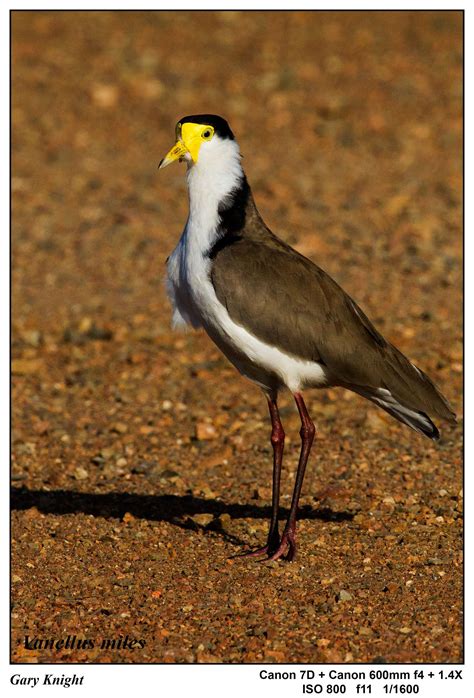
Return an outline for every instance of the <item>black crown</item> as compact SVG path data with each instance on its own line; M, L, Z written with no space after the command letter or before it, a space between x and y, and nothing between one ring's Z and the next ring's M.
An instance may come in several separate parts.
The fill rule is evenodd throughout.
M194 123L212 126L219 137L234 140L234 135L227 122L225 119L217 115L207 114L201 114L199 115L193 115L187 116L179 120L178 124L190 123Z

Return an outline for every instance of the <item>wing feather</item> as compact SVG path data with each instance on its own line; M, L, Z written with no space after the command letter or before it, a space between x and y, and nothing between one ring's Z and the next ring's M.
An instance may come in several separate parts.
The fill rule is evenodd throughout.
M352 298L323 270L291 248L266 229L253 237L235 237L226 245L222 245L213 258L211 278L217 297L226 307L232 320L246 328L261 340L299 358L324 364L334 385L341 385L360 393L377 395L380 388L388 390L394 400L409 409L429 413L451 420L454 416L446 400L428 377L383 337Z

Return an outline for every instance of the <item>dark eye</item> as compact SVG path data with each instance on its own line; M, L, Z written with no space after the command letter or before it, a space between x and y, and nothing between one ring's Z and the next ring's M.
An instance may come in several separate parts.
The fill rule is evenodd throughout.
M209 139L211 136L211 131L208 129L207 129L202 133L202 137L205 139Z

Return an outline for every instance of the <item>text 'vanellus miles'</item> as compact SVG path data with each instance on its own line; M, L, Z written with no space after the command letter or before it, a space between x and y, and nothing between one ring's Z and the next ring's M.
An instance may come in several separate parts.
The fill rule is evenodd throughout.
M189 217L177 246L167 261L168 291L174 307L173 321L176 326L183 323L202 328L241 373L261 387L267 398L272 425L271 442L274 450L272 516L266 545L246 555L266 555L270 560L293 559L296 551L296 516L305 470L316 430L306 408L301 391L306 388L344 387L368 399L411 428L433 439L439 438L439 432L429 415L453 422L456 418L447 401L426 374L412 363L380 334L361 309L331 277L272 233L259 215L242 166L239 147L227 122L216 115L195 115L182 118L176 126L176 143L160 163L160 169L177 160L186 161L189 196ZM301 420L301 450L289 516L281 538L278 529L280 479L285 435L277 406L278 392L288 388L294 396Z

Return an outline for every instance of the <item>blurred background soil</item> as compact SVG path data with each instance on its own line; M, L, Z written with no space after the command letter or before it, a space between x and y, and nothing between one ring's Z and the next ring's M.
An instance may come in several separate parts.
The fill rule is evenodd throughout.
M173 143L175 122L183 115L207 111L227 117L244 153L244 165L262 216L273 230L328 271L359 302L381 331L434 378L460 415L462 411L462 16L460 12L13 12L13 336L12 655L15 662L456 662L462 661L462 474L461 427L443 427L439 444L424 439L356 396L337 389L306 394L319 431L303 489L297 561L265 564L228 557L265 541L270 511L271 453L266 403L259 390L239 376L202 333L173 334L164 286L165 261L181 234L188 213L183 165L158 173L157 163ZM283 508L289 505L299 449L299 420L290 396L284 395L281 410L288 437L283 476ZM93 639L93 649L24 649L24 637ZM145 647L101 648L102 639L144 639Z

